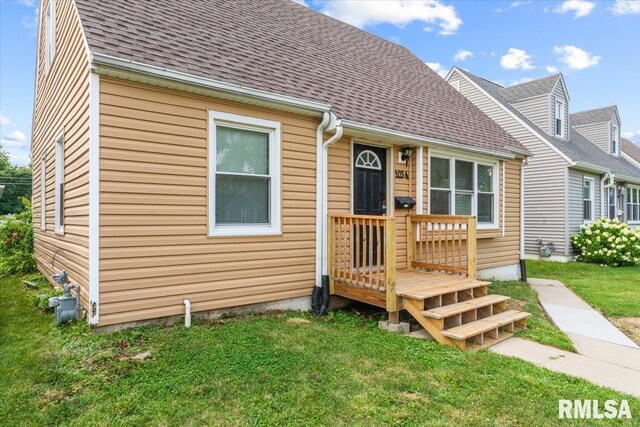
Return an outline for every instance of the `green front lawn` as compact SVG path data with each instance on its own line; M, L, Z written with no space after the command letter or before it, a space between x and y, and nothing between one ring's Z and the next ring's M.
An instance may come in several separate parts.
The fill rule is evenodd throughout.
M537 278L556 279L561 281L589 304L609 317L640 317L640 266L628 267L605 267L598 265L574 262L564 263L541 261L529 261L527 263L527 273L529 277Z
M430 342L379 331L374 321L340 311L323 318L298 313L225 319L214 322L197 321L190 330L178 325L169 328L145 327L112 334L92 334L85 323L56 327L52 314L36 310L20 279L0 279L0 420L2 425L330 425L467 425L471 426L564 425L584 425L557 418L559 399L629 399L634 418L640 416L640 401L581 380L541 369L520 360L503 357L487 351L464 352ZM152 358L142 361L131 359L134 355L151 350ZM609 426L617 421L604 420Z

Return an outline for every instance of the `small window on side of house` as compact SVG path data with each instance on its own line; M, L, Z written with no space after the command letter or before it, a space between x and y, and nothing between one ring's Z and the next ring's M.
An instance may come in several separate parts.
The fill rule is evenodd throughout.
M65 197L64 182L65 178L64 169L65 165L64 156L64 138L62 133L55 139L55 219L55 226L54 231L58 234L64 234L64 203Z
M555 120L554 119L555 126L555 132L556 136L563 137L565 136L564 123L564 102L556 100L555 105L555 116L554 114Z
M55 0L49 0L45 14L44 37L44 48L45 66L45 70L48 71L55 55L56 49L56 23Z
M46 160L44 155L41 159L40 176L40 227L42 231L46 231Z
M588 222L592 221L594 216L594 179L590 178L583 178L583 193L582 197L583 199L583 221Z

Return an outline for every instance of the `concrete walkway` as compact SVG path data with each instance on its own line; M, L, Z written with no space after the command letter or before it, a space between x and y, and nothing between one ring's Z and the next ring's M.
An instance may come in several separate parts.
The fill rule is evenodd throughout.
M610 323L602 315L592 308L559 281L542 279L530 279L529 283L538 292L540 302L547 314L556 325L567 334L574 344L578 354L561 350L524 339L512 338L490 348L496 353L519 358L554 371L583 378L593 383L635 396L640 398L640 348Z
M494 352L499 354L518 358L548 369L554 371L585 379L595 384L613 389L640 398L640 370L580 354L573 353L546 346L529 340L517 338L511 338L490 348ZM639 353L634 358L633 354L626 362L631 365L640 361L640 351L621 346L617 346ZM588 395L579 398L589 399Z
M556 280L538 279L528 279L529 284L538 292L541 305L554 324L560 329L566 333L638 349L638 345L621 332L597 311L588 305L561 282Z

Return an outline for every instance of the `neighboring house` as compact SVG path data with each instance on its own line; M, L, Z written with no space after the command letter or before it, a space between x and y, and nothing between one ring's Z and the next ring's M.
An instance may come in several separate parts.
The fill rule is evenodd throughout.
M550 260L570 260L574 254L569 236L579 231L581 225L603 216L620 219L634 225L640 224L635 208L635 196L640 185L640 170L620 155L620 119L616 106L569 115L570 98L562 73L511 87L503 87L454 66L446 78L448 82L533 153L525 168L525 252L528 257L536 258L540 256L540 241L544 244L553 243L555 250Z
M633 142L624 138L621 138L621 153L622 157L638 167L640 167L640 147Z
M189 299L193 311L227 310L234 307L309 307L312 291L331 280L331 293L381 305L394 314L400 309L400 272L429 265L468 276L441 304L455 302L486 293L486 283L472 280L476 276L518 278L521 238L521 164L529 151L406 49L289 1L232 2L102 1L94 0L60 1L44 0L41 6L33 138L35 251L39 269L47 276L64 268L73 282L81 284L81 298L91 324L105 326L184 314L183 299ZM420 222L417 238L407 221ZM422 249L437 256L427 264ZM478 300L491 306L494 297ZM362 283L364 275L378 284ZM409 217L418 212L438 215Z

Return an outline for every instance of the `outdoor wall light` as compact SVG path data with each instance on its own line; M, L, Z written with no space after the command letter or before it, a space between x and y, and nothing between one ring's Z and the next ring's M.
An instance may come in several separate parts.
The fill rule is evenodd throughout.
M401 159L402 161L406 161L412 157L413 152L413 148L411 147L403 147L401 151Z

